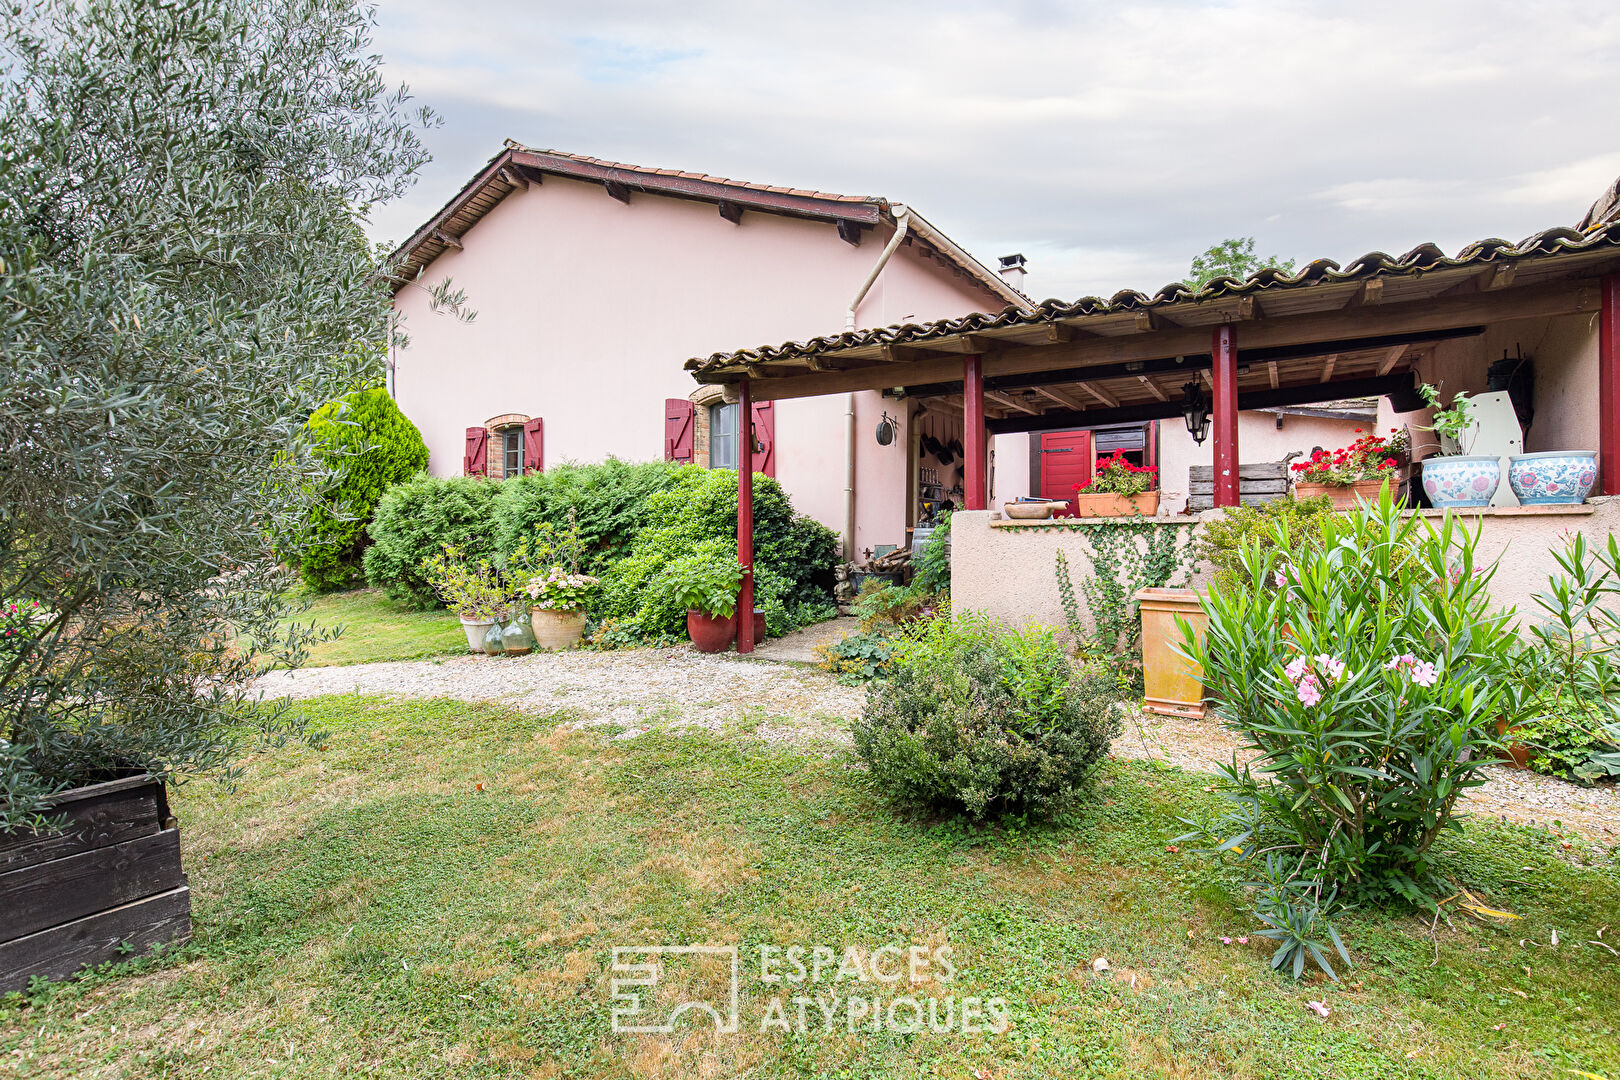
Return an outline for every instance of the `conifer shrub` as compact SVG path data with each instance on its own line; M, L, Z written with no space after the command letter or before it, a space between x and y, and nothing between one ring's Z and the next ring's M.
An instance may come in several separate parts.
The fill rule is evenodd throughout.
M427 467L429 451L418 430L382 388L360 390L323 405L311 417L302 433L315 460L326 470L298 549L298 565L301 578L313 590L328 591L349 586L360 571L368 524L384 491Z

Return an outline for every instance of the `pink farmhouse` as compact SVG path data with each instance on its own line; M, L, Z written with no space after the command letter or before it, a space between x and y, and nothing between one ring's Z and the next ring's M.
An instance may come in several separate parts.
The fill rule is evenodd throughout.
M409 343L392 358L391 384L398 403L424 433L434 474L507 475L561 461L678 459L734 467L739 423L717 387L694 390L682 360L734 346L936 319L1030 303L913 210L888 200L755 185L697 174L645 168L509 145L401 248L396 310ZM755 409L756 470L777 477L798 507L847 537L853 511L853 550L903 542L907 521L909 413L874 390L831 398L762 404ZM435 311L428 287L449 278L477 316L466 323ZM961 438L961 415L944 410L920 422L945 444ZM886 413L899 422L893 443L881 447L871 436Z

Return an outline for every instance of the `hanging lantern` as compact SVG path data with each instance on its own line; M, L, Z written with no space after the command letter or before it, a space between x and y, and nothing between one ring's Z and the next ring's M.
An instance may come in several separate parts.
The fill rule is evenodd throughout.
M1207 435L1210 422L1210 414L1209 409L1203 398L1199 383L1195 381L1186 384L1183 388L1184 397L1182 409L1182 413L1187 429L1197 444L1202 444Z
M891 445L894 441L897 429L897 420L889 416L885 410L876 429L875 436L879 445L884 446Z

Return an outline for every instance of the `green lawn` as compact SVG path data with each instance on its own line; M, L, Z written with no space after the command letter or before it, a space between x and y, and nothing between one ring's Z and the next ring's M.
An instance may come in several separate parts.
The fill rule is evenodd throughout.
M379 661L416 659L466 651L466 639L457 617L442 609L425 612L410 610L386 598L380 590L365 589L314 596L311 608L296 620L305 624L313 621L322 628L342 627L337 639L312 646L306 663L311 666L327 666Z
M195 901L194 945L0 1006L0 1060L7 1075L64 1077L327 1076L564 1077L1135 1077L1139 1076L1458 1077L1620 1076L1620 959L1584 942L1620 937L1620 872L1569 864L1548 834L1486 825L1444 845L1455 877L1523 919L1501 930L1456 916L1430 939L1427 919L1361 912L1342 927L1357 964L1340 984L1291 982L1267 970L1268 949L1219 942L1251 929L1235 878L1196 855L1166 850L1178 816L1208 805L1207 777L1141 763L1108 763L1094 803L1052 827L978 831L895 816L845 756L768 746L744 732L613 737L491 707L348 697L311 703L331 742L251 763L237 793L195 783L175 795ZM813 1005L808 1031L759 1030L772 997L790 992L758 980L757 946L799 944L868 950L887 945L952 946L957 975L915 988L915 995L1004 997L1012 1026L1004 1033L901 1034L823 1027ZM721 1036L685 1020L674 1035L615 1035L610 1029L611 948L655 944L742 945L741 1031ZM672 964L666 985L723 995L723 964ZM891 993L847 982L817 984L817 994ZM1093 978L1094 957L1107 956L1117 978ZM1328 1003L1327 1020L1306 1008L1309 999Z

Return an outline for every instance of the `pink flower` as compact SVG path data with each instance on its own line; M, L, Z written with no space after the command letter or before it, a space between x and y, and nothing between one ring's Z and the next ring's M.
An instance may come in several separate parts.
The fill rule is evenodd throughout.
M1246 945L1250 942L1247 936L1241 936L1236 939L1238 944L1242 945Z
M1419 685L1427 687L1433 686L1437 680L1437 671L1435 665L1430 662L1424 662L1413 665L1411 672L1412 681Z
M1285 674L1292 681L1297 683L1300 679L1308 673L1309 661L1305 656L1298 656L1285 667Z
M1278 569L1274 575L1274 579L1276 587L1281 588L1286 587L1287 583L1287 576L1284 569Z
M1226 936L1222 936L1220 939L1221 943L1229 945L1233 943L1233 938Z
M1322 1018L1327 1018L1330 1014L1331 1010L1325 1003L1318 1001L1308 1001L1305 1006L1310 1009Z
M1315 662L1319 670L1335 682L1342 680L1347 666L1341 661L1323 653L1315 657Z
M1313 707L1321 702L1322 697L1314 676L1306 675L1298 684L1296 689L1299 701L1308 707Z

